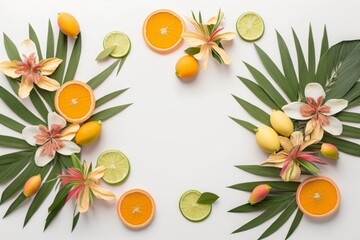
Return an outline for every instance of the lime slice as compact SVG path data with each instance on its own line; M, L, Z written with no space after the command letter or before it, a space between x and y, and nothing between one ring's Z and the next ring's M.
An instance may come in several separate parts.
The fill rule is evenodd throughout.
M112 184L116 184L120 183L126 179L129 174L130 170L130 164L128 159L121 151L115 150L108 150L104 152L98 157L97 164L97 166L103 166L107 168L102 178L106 183Z
M262 18L257 14L253 12L247 12L243 14L237 19L236 26L237 31L241 38L242 38L247 41L254 41L259 39L263 35L265 27Z
M194 222L198 222L203 220L207 218L208 217L210 213L212 208L211 204L200 204L196 202L199 198L201 194L199 191L195 190L188 190L182 195L179 201L179 208L183 216L187 219Z
M116 46L115 48L110 54L112 57L119 58L126 56L129 52L131 48L131 42L129 38L125 33L118 31L112 31L106 35L103 41L103 45L104 49L107 49L111 47Z

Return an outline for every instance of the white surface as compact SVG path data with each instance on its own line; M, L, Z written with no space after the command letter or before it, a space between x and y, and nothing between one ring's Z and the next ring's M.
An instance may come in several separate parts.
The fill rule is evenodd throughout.
M225 187L237 183L262 179L236 169L233 165L244 164L258 164L267 157L257 146L253 135L229 119L228 115L256 122L233 100L231 93L240 96L268 111L267 107L256 99L235 76L239 75L251 78L242 61L246 61L259 69L263 69L252 44L242 41L238 36L229 44L224 45L232 60L231 66L221 66L211 59L207 70L199 73L196 80L190 84L184 84L175 77L174 66L188 44L183 44L179 50L167 55L160 55L151 51L143 41L141 31L143 21L150 12L162 8L172 9L183 16L190 16L192 10L196 12L201 10L204 18L212 17L221 8L225 14L223 24L226 29L234 31L237 17L245 11L255 11L263 17L266 25L266 33L257 43L280 65L276 40L275 29L279 31L290 48L291 54L295 53L291 28L295 29L305 50L307 45L308 24L312 24L316 47L319 52L324 23L327 25L330 46L342 40L359 38L359 4L357 0L304 0L300 1L276 0L269 1L249 0L206 1L202 0L180 1L121 1L117 0L95 1L63 1L48 0L26 1L20 0L2 1L0 11L0 31L6 33L17 45L28 35L28 22L35 28L43 47L45 43L48 19L52 21L55 33L57 33L56 16L59 11L71 12L80 22L83 40L82 55L76 78L86 81L113 62L97 63L94 59L101 50L103 37L110 31L119 30L128 34L132 42L132 50L123 68L118 76L113 75L95 91L97 98L113 90L130 87L127 92L107 105L134 103L130 108L104 123L100 141L83 149L83 158L94 161L101 152L111 148L122 150L130 159L132 168L128 181L119 186L105 186L114 192L118 197L126 190L137 187L148 190L156 200L157 210L153 223L145 229L138 231L129 230L120 221L115 210L116 202L95 201L95 208L80 218L77 228L71 233L72 204L67 204L45 233L43 228L48 206L53 201L54 193L49 197L24 229L22 225L29 203L25 203L9 216L0 220L0 239L92 239L161 240L205 239L214 240L241 239L257 239L270 223L242 233L231 235L232 231L256 216L251 214L233 214L226 211L246 202L248 194ZM322 167L323 173L337 182L342 194L341 209L332 217L321 220L305 217L291 239L334 239L351 240L360 238L357 218L360 211L359 177L360 159L342 153L339 162ZM217 193L221 198L214 204L212 214L205 222L193 223L183 219L178 209L178 200L181 194L188 189L195 189ZM279 231L267 239L284 239L291 222L287 222ZM13 198L0 206L0 216L4 214L11 203ZM15 115L0 101L1 112L10 116ZM2 44L0 44L0 60L8 59ZM0 125L1 134L14 134ZM1 85L10 89L6 80L1 76ZM9 149L0 148L1 155ZM1 184L1 192L7 184Z

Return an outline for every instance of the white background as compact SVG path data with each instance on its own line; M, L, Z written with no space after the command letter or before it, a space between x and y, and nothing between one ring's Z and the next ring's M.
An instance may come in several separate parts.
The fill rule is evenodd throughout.
M360 6L357 0L305 0L299 1L277 0L264 1L256 0L227 0L155 1L146 0L130 1L111 0L101 1L40 0L32 1L15 0L9 1L1 0L0 15L0 31L6 33L17 45L28 36L28 24L33 25L44 48L46 41L47 23L51 19L56 37L58 29L56 22L57 13L63 10L72 14L80 21L83 42L81 62L75 78L86 82L115 60L110 59L100 63L93 60L102 49L102 40L109 31L119 30L127 33L132 42L131 52L123 68L117 77L114 72L95 92L97 98L114 90L130 87L128 91L105 106L134 103L131 107L103 124L103 131L99 141L83 149L83 158L94 163L100 153L109 149L119 149L129 157L132 169L126 182L118 186L102 185L115 193L118 198L125 191L136 187L145 189L153 195L157 208L154 220L150 226L138 231L129 230L120 222L115 209L116 202L95 201L95 208L82 215L74 232L70 232L73 207L71 203L67 204L47 230L42 232L48 208L54 197L53 192L24 229L22 225L30 200L22 205L9 216L0 220L0 239L95 239L158 240L208 239L212 240L257 239L268 226L269 222L249 231L231 235L232 231L253 218L257 214L236 214L226 212L248 200L247 193L230 189L226 187L236 183L263 179L238 170L234 165L243 164L258 164L268 156L257 147L253 135L232 121L228 116L244 119L258 125L236 102L230 94L235 94L259 106L270 113L270 109L262 103L238 80L237 76L244 76L252 79L242 61L248 62L259 69L263 70L252 43L243 42L237 35L231 43L223 45L233 60L230 66L221 66L211 58L207 70L199 72L195 81L186 85L174 75L174 67L177 60L188 46L185 42L177 51L166 55L160 55L153 52L144 43L141 31L143 22L149 13L160 8L168 8L183 16L190 16L192 11L197 12L201 10L205 19L215 15L220 7L225 14L223 25L226 30L235 31L235 23L238 16L247 11L255 11L263 17L266 25L265 35L256 43L262 48L280 65L275 29L283 36L293 57L295 53L291 29L295 29L306 52L308 27L312 24L317 53L319 53L323 27L327 26L330 45L346 39L356 39L360 37ZM334 239L351 240L360 238L357 216L360 212L359 175L360 159L342 153L338 161L321 167L323 174L329 176L337 182L342 194L340 210L331 217L319 220L305 217L291 239ZM193 223L184 219L178 209L178 200L182 193L189 189L214 192L220 196L209 218L199 223ZM284 239L291 222L287 222L280 230L267 239ZM17 117L0 101L1 113ZM0 206L0 216L3 216L13 199ZM18 136L13 132L0 126L0 134ZM8 60L2 43L0 49L0 60ZM0 77L1 85L11 90L5 78ZM8 153L10 149L0 148L0 154ZM0 192L6 187L7 183L0 185Z

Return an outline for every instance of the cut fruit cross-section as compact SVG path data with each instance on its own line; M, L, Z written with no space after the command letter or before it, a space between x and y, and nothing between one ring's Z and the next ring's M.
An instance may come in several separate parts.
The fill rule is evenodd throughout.
M131 48L131 42L129 38L125 33L118 31L112 31L106 35L103 41L103 45L104 49L107 49L111 47L115 47L110 54L112 57L119 58L126 56L129 52Z
M106 183L113 184L117 184L122 182L128 177L130 170L130 164L128 159L125 154L124 155L121 151L115 150L108 150L104 152L98 157L97 164L98 166L102 166L106 167L106 170L102 178Z
M189 220L194 222L198 222L203 220L207 218L210 215L212 207L211 204L201 204L197 203L198 199L200 198L201 194L199 191L195 190L188 190L180 197L179 204L180 211L185 218Z
M241 38L247 41L255 41L259 39L263 35L265 27L262 18L257 14L253 12L246 12L239 17L236 23L236 27L237 31Z

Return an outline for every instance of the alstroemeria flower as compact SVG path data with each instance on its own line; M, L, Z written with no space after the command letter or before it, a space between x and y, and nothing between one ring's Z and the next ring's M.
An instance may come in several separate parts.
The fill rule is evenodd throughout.
M276 153L271 154L268 159L261 164L266 164L271 163L278 167L282 168L280 172L280 175L283 181L291 181L299 179L301 174L301 170L299 164L299 160L302 161L309 162L310 164L315 163L326 164L322 160L315 156L315 152L303 151L306 147L317 142L317 140L304 141L303 133L299 131L294 131L290 137L290 139L286 137L279 136L280 144L283 150Z
M70 185L72 187L67 196L66 201L70 199L73 196L75 196L77 210L81 213L88 211L90 205L93 201L93 196L101 199L108 200L112 200L116 198L113 193L99 186L98 183L99 179L104 175L106 168L102 166L98 167L91 171L88 166L88 164L84 161L81 169L75 168L69 168L66 170L67 174L60 174L59 177L60 177L62 186Z
M63 155L69 155L80 152L80 147L71 141L75 136L79 128L79 124L73 124L64 129L67 123L64 118L63 118L53 111L48 114L48 127L41 125L34 125L28 126L23 129L22 134L26 142L33 146L40 145L37 150L35 154L35 164L41 167L44 166L52 160L55 156L56 152Z
M306 103L300 102L293 102L284 106L282 109L285 113L287 115L291 118L299 120L309 120L306 126L305 133L306 136L311 134L311 139L321 140L323 136L324 130L329 133L333 135L340 135L343 129L342 124L338 119L332 116L333 115L345 109L348 105L348 101L343 99L331 99L324 103L323 102L326 96L325 92L323 88L320 84L316 83L309 83L305 88Z
M188 43L190 47L196 47L200 48L200 52L194 55L194 57L202 62L202 68L205 69L207 68L208 60L213 51L220 56L222 62L226 64L230 64L231 60L223 48L219 46L220 42L224 40L227 41L232 39L236 36L234 32L223 32L224 28L219 26L223 17L223 13L221 11L218 16L210 18L208 22L204 23L197 21L195 17L191 18L187 18L194 27L196 32L184 32L181 37Z
M63 60L56 58L52 58L44 59L39 62L35 43L29 39L25 39L21 45L22 61L15 60L11 61L4 61L0 63L0 70L6 75L12 78L19 78L21 75L21 80L19 89L18 94L20 98L25 98L29 96L30 92L33 88L34 83L43 89L50 91L54 91L58 89L60 85L57 81L48 77L47 76L52 74Z

